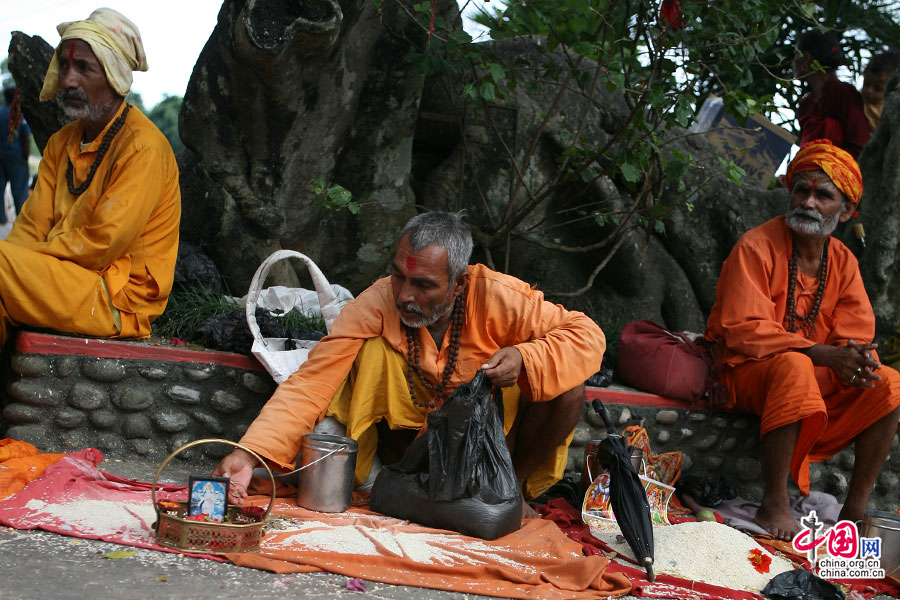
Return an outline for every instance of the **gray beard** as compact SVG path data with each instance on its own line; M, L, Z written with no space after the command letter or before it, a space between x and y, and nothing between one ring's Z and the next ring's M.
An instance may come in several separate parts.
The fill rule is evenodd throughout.
M78 119L84 121L99 121L105 114L109 107L104 105L93 105L87 104L79 107L75 107L68 105L64 105L64 114L71 119Z
M837 212L832 218L827 219L819 213L813 210L808 211L799 206L792 208L789 207L786 213L786 221L789 228L799 233L820 237L828 237L836 228L840 219L841 211Z
M99 121L107 112L112 105L106 104L91 104L87 102L87 96L79 90L67 89L62 92L63 101L68 97L80 100L84 102L80 107L76 107L63 103L63 111L67 118L87 121Z
M429 311L425 311L418 307L410 303L405 303L397 302L396 305L398 309L416 313L419 316L408 321L401 315L401 322L406 326L415 329L432 326L440 319L452 310L455 298L452 296L452 287L443 301L435 306Z

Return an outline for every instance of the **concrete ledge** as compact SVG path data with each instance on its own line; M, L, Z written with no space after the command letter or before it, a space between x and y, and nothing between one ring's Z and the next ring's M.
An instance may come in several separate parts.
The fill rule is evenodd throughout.
M265 371L264 367L253 357L240 354L209 350L197 350L170 345L162 345L158 342L143 340L113 340L24 331L19 331L16 338L16 352L26 354L67 355L75 354L95 357L201 363L213 364L254 371Z

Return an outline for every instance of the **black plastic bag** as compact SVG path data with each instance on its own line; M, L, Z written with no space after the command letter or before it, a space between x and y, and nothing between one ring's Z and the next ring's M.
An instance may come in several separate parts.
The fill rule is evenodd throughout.
M774 600L845 600L845 594L833 584L803 569L794 569L779 574L772 578L762 591L763 595Z
M718 474L701 476L688 476L680 478L675 484L676 492L679 498L684 494L688 495L701 505L708 507L716 507L724 501L734 499L738 494L737 489L733 482Z
M384 467L376 478L370 498L370 508L378 512L431 527L447 529L483 539L492 540L517 530L521 525L522 499L503 431L503 402L499 388L492 391L490 382L480 370L470 382L458 387L442 406L428 415L428 431L411 444L399 462Z
M605 355L602 361L600 370L586 380L585 384L594 387L607 387L611 384L615 374Z

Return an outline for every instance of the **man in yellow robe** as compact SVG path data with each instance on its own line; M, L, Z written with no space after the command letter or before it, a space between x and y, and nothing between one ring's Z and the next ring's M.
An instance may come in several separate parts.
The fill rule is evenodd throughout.
M802 147L787 169L786 179L791 195L787 213L747 232L737 243L722 268L705 337L718 343L723 365L720 378L730 390L729 406L757 413L761 420L765 493L754 520L778 539L790 540L799 529L790 512L787 485L789 471L804 495L809 491L809 462L824 460L853 443L856 457L849 489L839 517L853 521L862 520L872 488L890 448L900 416L900 373L879 363L874 344L875 320L855 258L846 246L830 235L838 223L850 219L862 195L862 177L854 158L827 140L816 140Z
M10 327L23 325L102 337L148 337L152 320L163 312L172 286L179 237L180 201L177 164L167 139L140 111L124 102L132 81L132 71L148 69L138 28L118 12L105 8L94 11L87 20L59 24L61 40L51 60L40 97L46 101L60 91L67 115L76 119L53 135L45 147L35 187L5 241L0 241L0 343L6 342Z
M599 369L606 343L602 331L590 317L544 300L543 295L525 282L479 265L467 266L472 249L471 234L459 215L432 211L413 218L401 233L389 276L379 280L342 309L330 332L312 350L307 361L278 388L240 442L280 467L292 467L303 439L327 414L341 423L349 437L359 440L356 476L358 486L369 478L376 453L388 462L396 460L425 424L427 413L439 406L459 384L469 381L480 368L504 393L505 426L516 475L526 498L534 498L563 476L569 442L584 405L584 381ZM248 453L238 449L222 461L214 473L232 477L231 500L242 501L254 461Z

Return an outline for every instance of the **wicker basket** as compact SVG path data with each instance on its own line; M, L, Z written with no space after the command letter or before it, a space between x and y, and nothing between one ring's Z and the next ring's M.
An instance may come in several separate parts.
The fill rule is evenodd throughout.
M270 512L275 500L275 478L267 464L253 451L237 443L222 439L201 439L189 443L176 450L166 458L159 468L154 478L151 493L153 505L157 515L157 519L153 526L158 544L185 552L224 553L253 552L258 550ZM191 447L206 443L225 443L249 452L265 467L272 483L272 489L270 501L263 515L246 515L240 506L229 504L226 513L228 522L224 523L187 520L188 502L156 502L156 488L158 479L162 471L175 456Z

